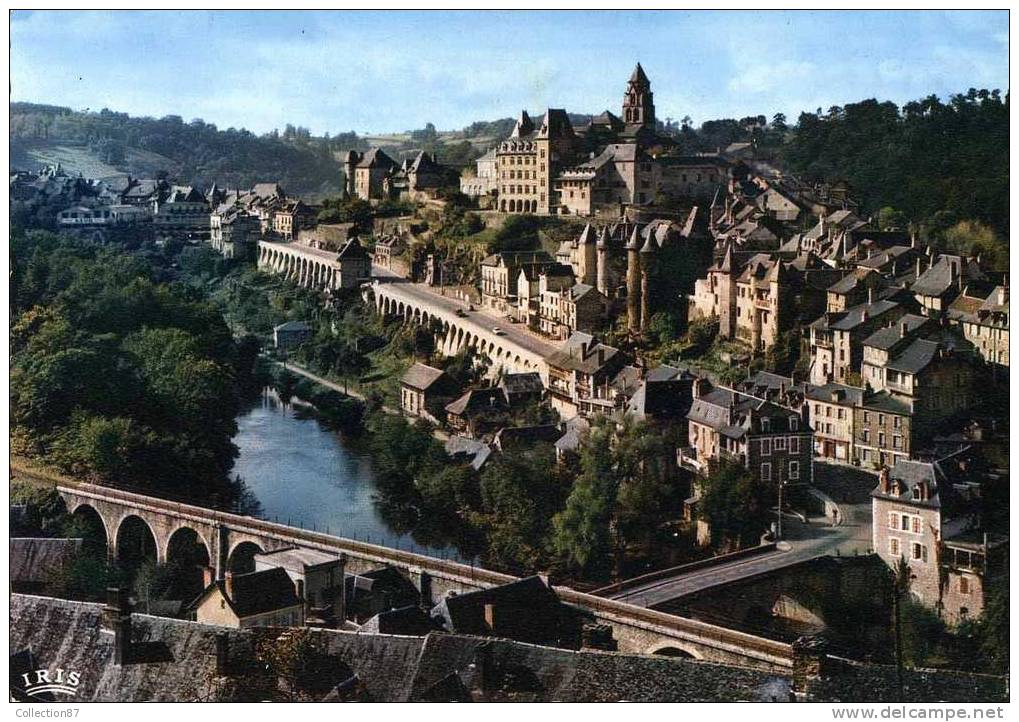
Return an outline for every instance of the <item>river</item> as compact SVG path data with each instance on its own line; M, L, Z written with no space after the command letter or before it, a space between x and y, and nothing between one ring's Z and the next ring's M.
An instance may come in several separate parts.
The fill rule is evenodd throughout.
M395 531L382 515L375 502L374 473L369 453L322 426L307 414L301 402L283 404L275 393L267 392L238 419L238 432L233 440L240 452L232 473L239 475L261 503L264 518L357 540L463 561L454 548L423 545L406 533Z

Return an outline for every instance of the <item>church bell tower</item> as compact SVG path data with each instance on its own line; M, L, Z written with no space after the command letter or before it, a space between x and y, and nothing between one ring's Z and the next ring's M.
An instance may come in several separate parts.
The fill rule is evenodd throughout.
M638 62L628 82L622 105L622 116L625 123L651 127L655 126L655 113L653 101L653 94L650 88L650 82L643 69Z

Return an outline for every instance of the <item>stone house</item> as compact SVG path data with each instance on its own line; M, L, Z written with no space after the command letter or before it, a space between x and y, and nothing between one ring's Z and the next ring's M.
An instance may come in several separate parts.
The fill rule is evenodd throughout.
M210 210L208 202L203 194L192 186L172 186L166 194L161 194L152 202L153 226L157 238L171 238L184 241L207 240L210 232L209 223Z
M355 150L348 151L344 161L345 183L345 190L348 197L371 201L383 200L386 196L384 183L387 176L399 167L397 163L380 148L374 148L362 154Z
M968 282L985 280L986 276L980 269L979 260L950 254L942 254L932 260L931 265L913 281L909 288L926 313L931 316L939 316L948 310L949 306L962 291Z
M807 406L809 422L814 431L814 452L817 457L844 463L851 463L855 457L854 435L856 407L863 403L864 391L859 388L836 383L817 385L808 383L804 385L804 402Z
M455 432L471 438L477 438L494 431L506 423L509 407L502 389L496 387L469 389L458 398L445 406L447 425Z
M285 571L299 591L298 596L303 597L307 617L315 617L328 626L345 617L343 590L344 586L346 559L345 555L335 555L311 549L293 547L274 551L259 553L254 556L255 572L268 571L278 567Z
M415 363L405 373L401 379L401 408L408 416L424 418L435 423L439 423L436 415L442 407L444 401L455 393L454 381L442 370L419 363Z
M693 401L687 417L689 447L679 451L680 463L701 475L708 473L710 463L722 460L735 463L747 469L760 481L774 486L808 484L812 481L813 430L796 411L725 387L711 388L706 379L698 379L693 386Z
M476 170L474 174L462 176L460 180L460 192L470 198L478 198L492 195L498 185L498 163L495 146L493 147L475 161Z
M212 582L190 606L196 622L236 628L279 626L303 626L305 618L304 600L295 583L283 568L276 567L244 574L227 573L225 579Z
M540 299L538 325L538 330L543 334L557 340L564 340L576 331L591 333L596 332L605 320L607 300L596 288L584 283L577 283L568 288L557 290L542 289Z
M847 383L851 375L860 373L863 360L863 343L874 331L896 323L907 314L907 305L891 299L875 299L872 291L868 300L840 312L827 312L809 325L810 382L817 385L823 385L830 382Z
M237 206L222 205L210 215L210 243L213 249L228 259L252 259L255 255L258 241L261 236L261 224L258 218L249 214Z
M981 485L979 477L969 468L972 462L963 451L955 455L932 462L898 460L890 470L884 469L872 494L873 546L876 553L894 570L904 560L909 571L909 592L916 600L934 610L950 624L981 616L985 605L988 583L995 574L1007 572L1003 563L1007 548L1007 538L989 534L982 528L979 507Z
M570 267L556 262L545 270L542 266L522 266L517 277L515 319L538 331L541 326L541 300L544 293L567 290L574 285L574 274Z
M316 211L299 199L294 200L288 200L280 204L275 210L272 217L272 228L273 234L285 241L295 240L302 229L312 226L316 223Z
M915 448L913 413L907 402L884 391L876 392L867 390L859 404L853 410L853 444L852 449L854 461L865 468L878 469L910 458Z
M498 386L502 391L510 408L516 408L522 405L539 402L544 398L545 388L540 375L536 372L525 372L521 373L505 373L499 381Z
M561 348L546 359L549 373L548 387L552 405L564 418L568 419L595 407L614 407L611 382L625 363L625 356L617 349L599 342L590 334L575 331L563 344ZM590 404L594 401L604 402L600 404Z
M530 276L538 275L551 269L556 263L546 251L519 251L493 254L486 257L481 263L481 289L483 306L503 313L510 313L517 304L516 291L521 270L528 267Z
M1007 283L996 286L988 292L975 290L976 284L968 285L949 307L947 313L950 322L960 329L965 339L971 343L986 363L1007 369L1009 365L1009 291Z
M369 280L371 276L371 256L361 244L358 238L354 237L347 241L342 247L336 257L335 262L337 269L336 277L333 288L342 289L348 289L355 288L365 281Z
M295 348L300 345L311 339L314 333L310 325L302 321L288 321L273 328L274 340L274 345L278 350L285 351Z
M886 391L894 398L906 403L913 415L913 431L919 438L927 438L940 422L971 407L974 397L975 368L971 345L946 328L934 329L928 338L918 337L910 333L911 318L905 316L898 326L884 329L875 333L864 342L863 379L874 391Z

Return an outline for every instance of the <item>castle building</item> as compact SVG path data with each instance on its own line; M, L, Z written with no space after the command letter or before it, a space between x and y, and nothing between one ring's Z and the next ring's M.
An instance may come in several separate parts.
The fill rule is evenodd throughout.
M574 127L564 109L550 108L537 125L525 110L521 112L510 136L499 144L495 152L497 209L503 212L549 215L610 215L616 218L626 206L651 204L662 199L693 198L707 201L728 175L729 163L718 155L683 156L676 153L673 139L658 134L651 83L639 63L626 84L620 117L606 110L583 126ZM484 178L490 160L487 155L478 160L477 180ZM474 193L484 184L467 178L462 184Z

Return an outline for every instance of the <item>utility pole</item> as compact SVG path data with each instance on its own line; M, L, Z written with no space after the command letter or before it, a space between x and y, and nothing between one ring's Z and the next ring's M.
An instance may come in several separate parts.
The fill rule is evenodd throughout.
M782 539L782 492L783 486L781 470L782 468L781 463L776 463L778 479L778 516L776 540L777 541Z

